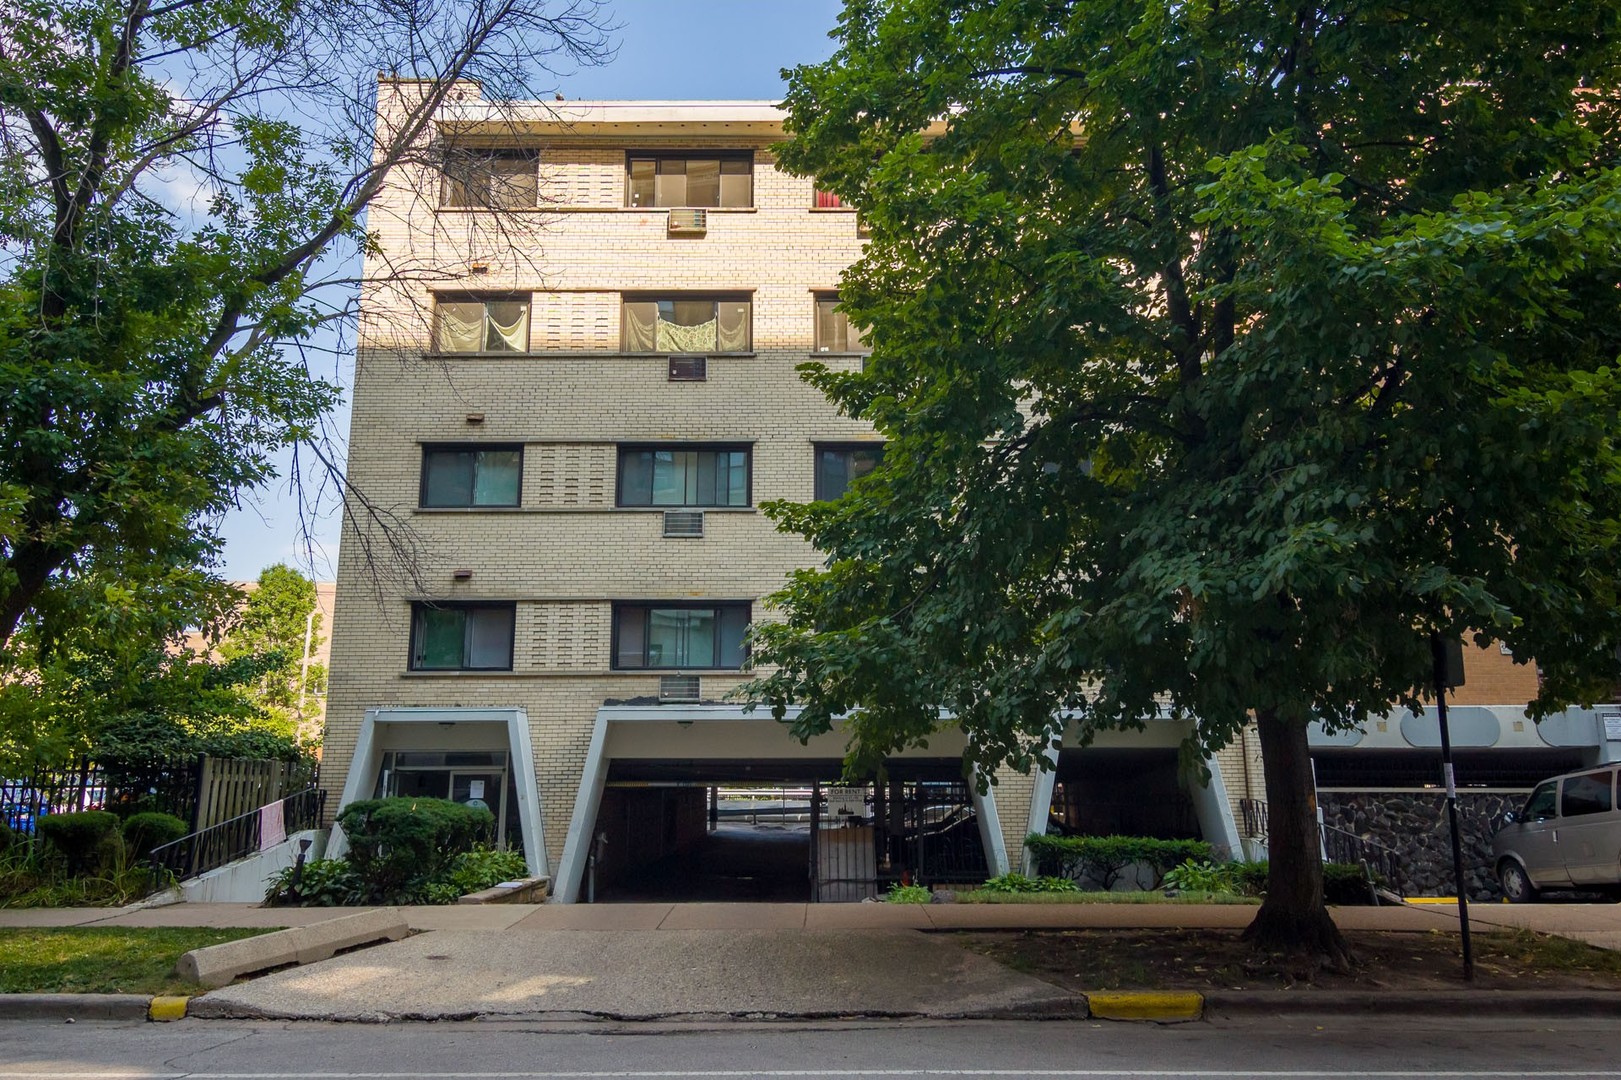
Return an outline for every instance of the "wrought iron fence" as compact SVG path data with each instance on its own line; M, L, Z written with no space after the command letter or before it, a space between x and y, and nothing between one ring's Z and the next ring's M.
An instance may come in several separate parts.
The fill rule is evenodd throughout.
M171 881L182 881L202 874L260 850L263 845L262 825L269 807L263 807L235 817L153 849L149 857L154 889ZM279 801L283 827L286 834L317 827L321 820L326 794L321 788L311 787Z
M196 812L199 762L193 761L136 765L101 765L82 760L62 769L39 770L27 777L0 780L0 819L16 833L32 834L40 817L92 809L110 809L122 812L157 811L169 813L191 823Z
M1265 840L1269 835L1269 827L1268 804L1261 800L1246 798L1239 800L1242 836L1246 838Z

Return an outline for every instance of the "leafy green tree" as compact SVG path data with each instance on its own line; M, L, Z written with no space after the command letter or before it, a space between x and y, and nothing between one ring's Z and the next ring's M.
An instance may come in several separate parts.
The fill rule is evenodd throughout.
M356 508L320 434L340 391L309 338L322 325L345 326L355 311L367 206L396 166L408 161L440 164L448 151L430 119L451 94L477 80L486 98L536 97L552 63L593 63L608 55L595 0L345 0L15 0L0 7L0 540L0 658L27 665L12 646L20 626L37 646L66 631L77 615L70 601L75 580L121 581L149 566L211 566L219 548L217 522L239 493L273 477L277 452L302 445ZM425 259L408 267L374 267L373 286L394 275L445 276L448 268ZM378 119L378 93L396 95L400 106Z
M1165 3L1158 0L847 0L832 60L792 71L783 162L859 207L873 239L841 283L841 303L875 350L864 370L809 364L807 376L848 414L869 420L890 440L883 465L838 502L769 509L828 554L825 568L797 574L778 599L787 621L756 627L757 700L801 706L797 734L825 732L842 713L858 765L960 725L978 765L1031 769L1059 739L1069 709L1084 741L1102 727L1139 727L1157 715L1190 722L1189 765L1257 724L1271 809L1270 889L1248 933L1257 943L1347 957L1324 903L1305 727L1315 718L1334 730L1421 700L1431 683L1432 634L1501 639L1543 671L1536 713L1601 693L1616 674L1621 460L1617 454L1621 186L1620 7L1493 0L1483 3Z
M256 588L246 593L239 617L219 645L219 655L228 660L260 658L266 669L254 687L253 698L268 714L289 724L302 735L311 734L308 729L310 698L324 693L326 674L324 665L307 660L323 640L315 583L285 564L274 564L260 574Z

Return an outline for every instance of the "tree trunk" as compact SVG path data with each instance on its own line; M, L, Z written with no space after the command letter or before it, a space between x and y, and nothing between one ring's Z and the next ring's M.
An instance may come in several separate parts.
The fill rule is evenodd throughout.
M1269 810L1269 870L1266 897L1243 937L1262 950L1316 954L1326 963L1341 969L1350 963L1350 952L1324 904L1323 877L1315 795L1305 721L1285 718L1275 711L1256 712Z

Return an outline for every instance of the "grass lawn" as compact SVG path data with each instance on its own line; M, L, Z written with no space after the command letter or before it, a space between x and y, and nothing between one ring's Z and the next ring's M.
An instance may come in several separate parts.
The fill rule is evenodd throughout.
M36 928L0 929L0 993L65 993L72 992L156 994L199 989L176 978L173 969L180 956L192 949L265 933L267 928L107 928Z
M1259 905L1260 899L1227 893L1184 892L1173 897L1160 892L1132 891L1051 892L1039 893L1005 893L979 889L959 891L955 894L957 902L976 904L1214 904Z

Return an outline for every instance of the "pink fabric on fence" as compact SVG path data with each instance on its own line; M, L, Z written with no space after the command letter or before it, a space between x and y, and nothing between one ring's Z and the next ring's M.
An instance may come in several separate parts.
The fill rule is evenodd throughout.
M260 838L259 849L264 850L286 840L283 806L282 800L260 807Z

